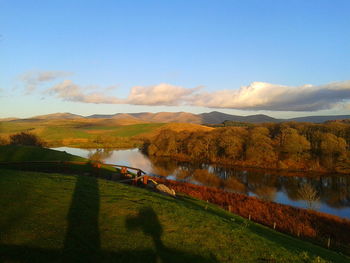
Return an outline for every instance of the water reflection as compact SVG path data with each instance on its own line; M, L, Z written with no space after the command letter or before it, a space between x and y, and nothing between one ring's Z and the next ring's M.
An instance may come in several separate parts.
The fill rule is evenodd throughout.
M324 175L316 174L312 176L301 173L289 173L278 171L270 171L258 169L244 169L204 164L197 163L197 164L183 162L179 162L170 158L149 158L141 153L137 149L127 150L90 150L62 147L57 149L81 156L86 157L97 156L103 159L107 163L126 165L139 168L151 174L168 177L170 179L202 185L210 186L257 197L262 199L305 208L311 208L320 211L344 217L350 218L350 176L342 175Z

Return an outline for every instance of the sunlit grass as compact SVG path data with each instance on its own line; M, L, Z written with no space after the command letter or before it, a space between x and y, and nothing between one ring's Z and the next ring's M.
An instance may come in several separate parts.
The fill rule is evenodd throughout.
M9 145L5 146L0 146L0 162L11 162L34 161L87 161L86 159L81 157L69 154L68 153L54 150L43 148L31 146L20 146Z
M108 137L114 139L105 145L108 147L116 146L114 147L134 147L138 142L137 138L133 138L136 136L151 133L165 124L159 123L146 123L127 125L116 124L114 120L82 119L84 120L44 120L5 122L0 122L0 136L7 138L11 135L22 131L34 133L51 146L55 146L94 147L101 146L95 143L96 139L102 137L106 138ZM117 142L119 137L121 142Z

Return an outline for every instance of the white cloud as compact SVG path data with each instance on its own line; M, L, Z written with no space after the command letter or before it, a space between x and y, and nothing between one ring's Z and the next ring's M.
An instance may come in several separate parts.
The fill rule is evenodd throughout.
M65 80L57 84L46 90L47 93L63 100L87 103L104 104L123 104L138 105L161 106L199 106L211 108L219 108L249 110L288 111L316 111L320 110L333 109L342 105L346 105L350 99L350 81L338 82L315 86L309 84L301 86L289 86L260 82L254 82L238 89L220 90L212 92L204 92L201 87L195 88L186 88L165 83L151 86L136 86L131 88L129 94L125 99L107 95L117 87L113 86L103 89L96 86L89 86L83 87L76 84L71 80ZM67 76L72 73L60 71L47 71L43 72L30 72L21 76L21 80L26 84L27 93L35 90L38 85L42 83L47 83Z
M138 86L131 88L129 96L125 99L121 99L113 96L108 96L103 93L85 93L86 89L75 84L70 80L66 80L61 83L56 85L49 90L50 94L54 94L59 98L70 101L76 101L88 103L123 104L156 106L154 105L171 106L185 105L206 107L213 108L225 108L247 110L293 111L314 111L334 108L345 101L350 99L350 81L347 81L317 86L307 85L296 87L273 84L261 82L254 82L237 90L221 90L209 93L199 90L202 88L194 88L190 89L163 83L148 87Z
M191 104L197 106L201 106L213 108L227 108L249 110L293 111L314 111L333 108L337 104L350 99L350 81L333 83L317 86L309 85L305 85L297 87L279 85L261 82L254 82L247 86L244 86L237 90L223 90L210 93L204 93L194 96Z
M47 90L47 93L67 101L73 101L89 103L103 104L121 104L144 105L164 105L169 106L180 105L191 99L191 97L199 88L188 89L181 87L163 83L161 84L147 87L137 86L132 88L129 95L126 99L121 99L114 96L109 96L99 92L86 93L86 90L92 89L87 87L82 87L74 83L70 80L64 80L64 81Z
M125 102L128 104L139 105L157 105L174 106L183 104L190 100L193 95L199 88L188 89L178 86L163 83L156 85L147 87L137 86L132 88L128 97Z

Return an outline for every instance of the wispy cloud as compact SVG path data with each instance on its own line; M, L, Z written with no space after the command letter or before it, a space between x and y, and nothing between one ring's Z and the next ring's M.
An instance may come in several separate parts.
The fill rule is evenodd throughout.
M25 88L27 94L31 93L37 89L37 87L44 83L46 83L62 78L67 77L72 75L72 73L71 72L59 71L29 71L19 76L19 80L24 84Z
M47 93L67 101L71 101L88 103L103 104L119 104L123 103L122 100L112 96L108 96L97 92L85 93L83 88L78 85L73 83L73 81L69 80L65 80L58 84L47 90Z
M105 104L120 104L143 105L164 105L169 106L182 105L185 101L189 101L191 97L199 88L188 89L163 83L157 85L145 87L139 86L133 87L130 91L130 95L126 98L122 99L99 92L94 92L88 93L89 88L80 86L74 83L70 80L64 80L64 81L54 86L46 91L47 93L67 101L72 101L88 103Z

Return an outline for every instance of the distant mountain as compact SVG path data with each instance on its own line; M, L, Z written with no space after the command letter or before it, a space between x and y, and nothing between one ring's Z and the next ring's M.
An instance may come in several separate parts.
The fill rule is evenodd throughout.
M164 122L169 123L167 122L187 123L193 123L200 124L202 120L201 121L201 117L195 114L184 112L161 112L157 113L153 113L129 114L140 119L152 122Z
M93 119L107 119L111 118L117 114L104 115L100 114L95 114L93 115L87 116L84 118Z
M287 121L305 122L320 123L333 120L339 120L350 119L350 115L334 115L332 116L311 116L301 117L289 119Z
M130 114L124 113L119 113L114 115L113 114L112 119L129 119L140 120L140 119L135 117Z
M200 116L195 114L184 112L163 112L155 113L144 112L140 113L120 113L109 115L97 115L99 114L87 116L87 118L98 118L121 119L131 119L138 120L146 122L152 122L165 123L176 122L181 123L179 122L188 123L195 123L200 124L202 121Z
M280 122L281 120L276 119L266 115L261 114L257 115L243 116L232 115L219 112L215 111L212 111L214 112L199 114L202 118L202 123L209 124L216 124L221 123L225 121L229 121L244 122L253 123L274 122Z
M7 118L0 118L0 121L13 121L19 119L14 117L9 117Z
M84 118L83 116L69 113L55 113L51 114L35 116L29 119L41 119L39 120L48 119L71 119Z
M244 116L232 115L216 111L208 113L196 114L185 112L167 112L151 113L147 112L135 113L96 114L84 117L83 116L69 113L57 113L37 116L26 119L0 119L0 121L24 121L48 120L51 119L74 119L78 118L99 119L105 119L106 122L116 125L116 123L143 123L147 122L168 123L182 123L205 124L219 124L228 121L252 123L261 123L272 122L272 123L293 121L298 122L322 123L328 121L350 119L350 115L317 116L312 116L284 119L277 119L263 114Z

